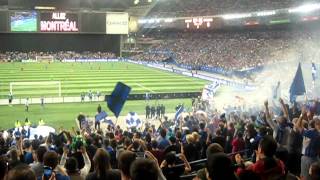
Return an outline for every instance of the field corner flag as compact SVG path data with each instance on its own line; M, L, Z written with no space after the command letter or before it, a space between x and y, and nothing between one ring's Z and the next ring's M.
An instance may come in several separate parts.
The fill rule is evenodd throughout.
M301 67L301 63L299 63L298 68L296 72L295 76L291 85L289 93L290 93L290 102L293 103L296 99L296 97L300 95L304 95L306 91L304 81Z
M131 90L131 87L128 86L121 82L118 82L115 87L113 91L110 96L105 98L106 99L107 105L111 112L113 112L116 118L118 118L123 107L123 106L128 98L129 94Z

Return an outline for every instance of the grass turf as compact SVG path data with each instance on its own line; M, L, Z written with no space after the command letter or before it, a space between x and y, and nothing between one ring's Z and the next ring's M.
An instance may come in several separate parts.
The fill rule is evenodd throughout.
M121 81L132 87L131 93L135 94L138 93L154 92L158 93L165 92L199 92L207 82L202 80L166 72L138 65L122 62L111 62L107 63L33 63L4 63L0 65L0 98L4 99L8 97L10 82L49 81L61 81L62 91L62 96L80 96L80 93L91 90L95 93L98 89L103 94L110 94L117 82ZM44 110L38 105L30 105L30 112L24 112L24 105L16 105L12 107L6 106L0 106L0 129L13 127L15 120L23 120L27 116L34 124L42 117L47 124L56 128L62 126L69 128L76 125L74 120L80 111L94 117L98 103L66 103L64 104L46 104ZM13 89L14 98L38 97L43 96L48 97L57 96L57 86L34 86L15 86ZM141 114L145 114L145 101L128 101L125 105L123 110L120 116L125 116L128 112L133 111ZM159 100L159 103L165 104L167 113L173 113L176 105L183 102L187 107L191 104L191 99L176 99L174 100ZM113 115L108 111L104 102L100 102L109 115ZM151 105L157 102L151 101Z
M53 104L45 104L45 107L43 108L38 104L32 104L29 108L29 112L25 112L25 108L24 105L4 106L0 106L0 115L1 121L0 125L0 129L14 128L14 122L17 120L23 121L27 117L33 123L37 124L40 118L44 119L45 123L57 129L62 126L67 129L69 129L76 126L75 119L80 112L81 112L92 117L95 115L98 104L101 104L102 108L106 111L108 115L113 116L113 115L108 109L105 102L93 102L89 103L75 103ZM140 118L144 119L145 109L146 102L143 99L138 101L127 101L120 115L121 116L125 116L131 111L137 112ZM166 106L166 113L175 113L175 106L182 102L189 111L191 107L191 99L171 99L169 100L158 100L160 101L153 100L148 103L151 105L155 105L156 103L160 103Z
M132 87L132 94L151 92L161 93L162 92L199 92L207 82L202 80L197 79L149 68L139 65L122 62L113 62L109 63L54 63L50 64L46 63L31 63L27 64L23 63L5 63L0 65L0 98L3 99L7 98L9 91L9 82L28 82L51 81L60 81L62 88L62 96L79 96L83 92L89 92L90 89L94 92L99 91L103 94L110 94L117 82L121 81ZM42 96L49 97L58 95L57 85L41 85L37 86L33 85L27 86L14 86L13 89L14 98L38 97Z

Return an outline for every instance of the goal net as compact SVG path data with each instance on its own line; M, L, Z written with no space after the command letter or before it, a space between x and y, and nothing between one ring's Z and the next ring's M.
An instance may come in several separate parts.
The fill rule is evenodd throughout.
M59 81L39 81L35 82L10 82L9 84L10 92L15 95L26 96L24 97L37 96L56 96L61 97L61 82Z
M54 57L49 55L47 56L43 55L45 56L36 56L36 61L39 62L53 62L54 61Z

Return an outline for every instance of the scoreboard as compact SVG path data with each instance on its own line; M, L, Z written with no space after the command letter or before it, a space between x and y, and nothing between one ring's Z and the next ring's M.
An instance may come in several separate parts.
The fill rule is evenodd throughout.
M128 34L128 24L129 18L127 13L123 12L86 12L64 11L50 11L18 10L0 10L0 33L30 33L28 32L37 33L71 33L102 34Z
M40 32L79 32L79 27L78 18L77 14L73 14L64 12L50 12L46 13L41 13L40 16Z

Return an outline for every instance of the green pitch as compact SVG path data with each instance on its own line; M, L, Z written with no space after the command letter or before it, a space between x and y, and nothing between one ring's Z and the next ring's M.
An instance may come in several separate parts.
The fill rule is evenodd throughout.
M98 104L101 104L102 109L106 111L108 115L113 116L112 112L109 111L105 102L94 102L90 103L75 103L53 104L46 104L43 109L39 104L32 104L29 108L29 112L25 112L25 108L24 105L15 105L11 107L6 105L0 107L0 117L1 121L0 126L0 130L14 127L14 123L17 119L23 122L26 117L33 123L37 124L40 118L44 119L46 124L53 127L57 129L62 126L66 129L70 129L72 127L76 127L75 120L78 114L81 112L90 117L94 117L95 116ZM145 109L146 102L143 100L139 101L127 101L120 115L121 116L125 116L131 111L137 112L140 118L144 119ZM191 99L173 99L169 100L150 101L149 104L156 105L157 102L166 105L166 113L175 113L175 108L179 103L183 103L189 112L191 108Z
M120 81L132 87L131 94L144 93L183 92L198 92L209 82L201 80L145 67L140 65L122 62L111 62L107 63L34 63L4 63L0 65L0 99L7 99L9 91L9 82L28 82L51 81L61 81L62 96L74 96L79 97L82 92L86 93L90 90L94 92L99 91L103 94L110 94L117 82ZM26 117L36 123L41 117L50 125L54 127L58 127L62 125L68 128L75 125L75 119L80 111L90 116L94 116L96 111L97 103L67 103L65 104L49 104L43 109L38 105L30 105L30 112L24 112L24 105L15 105L12 107L5 105L0 107L0 115L1 123L0 128L7 128L12 127L15 120L22 120ZM54 97L58 95L57 86L33 86L14 86L13 91L14 99L24 99L27 97ZM121 116L125 116L128 112L134 111L144 115L145 101L128 101L125 106ZM164 103L167 107L166 113L174 112L174 107L180 103L184 103L189 107L191 103L190 99L181 99L177 100L160 100L159 103ZM105 110L107 110L105 103L101 102ZM154 100L150 103L157 103Z
M197 79L149 68L139 65L121 62L114 62L110 63L54 63L50 64L46 63L9 63L1 64L0 69L0 98L2 99L7 98L9 91L9 82L28 82L51 81L61 81L62 96L79 96L83 92L87 93L90 90L94 92L99 91L103 94L110 94L117 82L120 81L132 87L132 94L144 93L179 92L199 92L207 82L202 80ZM13 92L14 98L38 97L42 96L49 97L58 96L57 86L39 86L31 85L29 86L13 86Z

